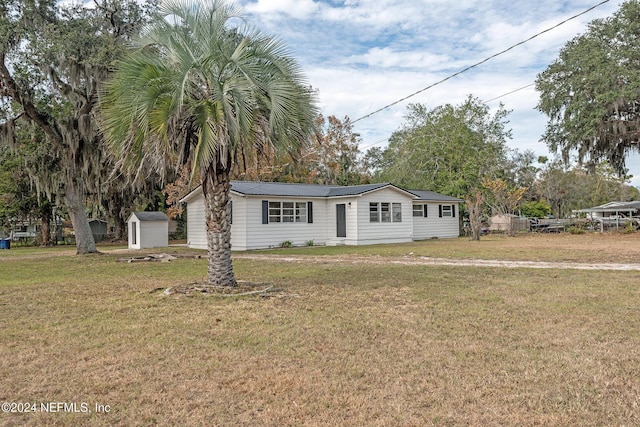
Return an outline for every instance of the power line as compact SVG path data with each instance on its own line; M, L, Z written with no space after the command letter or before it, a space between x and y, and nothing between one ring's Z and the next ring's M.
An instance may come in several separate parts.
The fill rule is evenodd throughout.
M390 138L385 138L373 143L367 144L361 147L359 147L359 149L363 149L375 146L383 143L388 141L389 139Z
M609 2L611 0L604 0L599 3L589 8L584 11L573 16L522 41L511 46L506 49L488 57L481 61L465 68L447 77L428 86L413 93L387 105L359 118L351 122L352 124L372 116L423 92L447 81L486 62L532 40L533 39L562 25L587 13L604 4Z
M525 89L534 85L536 83L531 83L527 85L511 91L495 97L485 101L482 102L484 103L488 103L498 99L509 95Z
M531 83L529 84L524 86L513 90L485 101L481 101L484 103L488 103L498 99L509 95L525 89L534 85L536 83ZM360 150L372 147L383 143L388 141L389 139L390 138L385 138L375 142L364 145L358 148Z

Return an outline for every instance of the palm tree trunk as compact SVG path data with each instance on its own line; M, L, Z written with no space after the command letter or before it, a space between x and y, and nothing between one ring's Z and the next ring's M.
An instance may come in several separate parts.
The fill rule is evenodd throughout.
M82 201L82 193L75 184L67 181L65 189L65 196L64 200L71 220L75 235L76 242L77 254L98 253L85 211Z
M231 254L230 193L231 186L229 172L225 170L207 173L203 185L203 190L205 197L207 237L208 249L208 284L218 286L236 286L237 284L233 270Z

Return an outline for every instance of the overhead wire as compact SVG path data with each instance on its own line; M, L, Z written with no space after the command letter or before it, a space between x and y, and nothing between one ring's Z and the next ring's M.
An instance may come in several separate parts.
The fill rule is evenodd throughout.
M488 103L504 97L520 91L528 88L534 85L536 83L532 83L510 91L495 97L481 102ZM380 140L372 143L370 143L359 147L360 150L369 148L375 146L379 145L389 140L389 138L384 138Z
M488 103L520 91L535 85L535 83L530 83L530 84L508 92L485 101L482 102L484 103Z
M389 104L374 111L358 118L352 121L352 124L370 117L389 108L430 89L485 63L492 59L497 57L546 33L570 21L590 12L591 11L609 2L611 0L604 0L599 3L581 12L566 19L555 25L537 33L534 35L505 49L482 60L444 78Z

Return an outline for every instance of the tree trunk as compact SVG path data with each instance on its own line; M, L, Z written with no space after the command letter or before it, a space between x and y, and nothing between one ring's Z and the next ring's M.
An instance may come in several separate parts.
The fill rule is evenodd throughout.
M52 239L51 226L51 221L52 217L51 210L46 209L41 211L41 226L40 230L41 240L41 247L48 247L53 245Z
M65 191L65 204L68 210L74 231L75 235L77 254L98 253L95 242L86 214L84 206L82 202L83 198L81 192L74 183L67 183Z
M469 223L472 234L469 240L475 241L479 241L480 239L482 227L482 207L483 207L485 198L480 190L477 190L466 197L467 208L469 212Z
M231 255L231 226L230 221L231 215L230 192L231 186L229 172L224 170L215 173L210 170L206 175L202 188L205 196L206 218L208 253L208 284L218 286L236 286L237 284L233 270Z
M115 227L114 232L115 236L114 237L116 241L121 241L126 240L126 235L125 231L127 230L127 226L125 220L119 215L118 215L114 217L114 223Z

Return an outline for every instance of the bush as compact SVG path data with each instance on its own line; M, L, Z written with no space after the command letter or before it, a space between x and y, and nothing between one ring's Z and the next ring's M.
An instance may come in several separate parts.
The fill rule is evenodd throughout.
M293 244L291 240L288 240L281 242L280 245L281 248L290 248L294 245Z
M570 226L569 228L568 226L567 232L571 234L585 234L586 232L584 229L576 226Z

